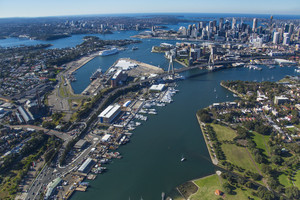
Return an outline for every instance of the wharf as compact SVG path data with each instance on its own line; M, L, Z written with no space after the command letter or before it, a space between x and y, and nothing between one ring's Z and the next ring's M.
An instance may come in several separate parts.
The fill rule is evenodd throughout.
M90 174L87 176L88 181L89 180L94 180L97 176L98 175Z
M69 74L73 73L79 69L93 59L98 56L99 52L96 52L92 54L81 58L79 60L73 61L67 64L70 68L68 72Z
M75 190L78 191L85 192L86 191L88 186L84 186L80 185L78 187L77 186Z
M101 78L97 78L91 82L81 94L83 95L87 95L94 94L101 86Z
M66 200L70 198L75 190L73 189L68 191L67 191L63 198L64 199Z

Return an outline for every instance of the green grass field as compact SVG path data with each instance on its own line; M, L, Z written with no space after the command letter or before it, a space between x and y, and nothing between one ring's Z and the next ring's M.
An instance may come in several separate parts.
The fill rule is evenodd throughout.
M263 152L266 156L270 156L270 150L268 145L267 144L268 141L270 136L265 136L258 133L254 131L252 133L254 134L253 139L254 142L256 143L257 147L258 148L263 150Z
M191 197L192 200L212 200L216 200L220 197L214 194L215 190L218 189L222 191L222 184L219 179L218 175L215 174L215 175L210 176L199 179L193 182L199 187L199 188L197 192L193 195Z
M229 140L233 140L236 136L236 132L232 129L225 126L222 126L218 124L210 124L213 128L215 131L217 135L217 137L219 141Z
M210 176L199 179L194 181L194 182L199 188L197 192L193 195L192 195L190 199L195 200L216 200L221 197L220 196L216 196L214 192L217 189L224 191L222 184L226 182L227 181L219 177L215 173L215 175ZM233 191L237 193L234 195L225 194L225 198L223 199L238 200L248 200L248 196L252 197L255 200L259 199L251 195L251 190L247 188L238 188Z
M281 184L286 187L290 187L293 186L289 179L288 180L288 176L285 174L281 174L278 178L278 179L280 183Z
M253 172L258 173L257 170L245 148L237 146L233 144L222 144L222 148L226 156L226 159L230 162L247 170L249 170Z

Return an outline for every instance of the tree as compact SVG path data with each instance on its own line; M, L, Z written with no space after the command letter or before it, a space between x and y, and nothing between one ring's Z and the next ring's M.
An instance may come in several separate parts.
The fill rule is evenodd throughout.
M253 188L253 183L251 181L247 181L249 182L246 182L245 186L246 184L246 187L251 188Z
M268 184L272 189L276 189L278 185L278 183L273 177L269 177L268 180Z
M281 148L278 146L276 145L271 148L271 153L274 155L281 155Z
M237 180L238 184L243 185L247 182L246 181L244 177L240 176L238 176Z
M255 124L255 131L261 134L266 135L270 135L271 131L272 133L272 128L269 126L261 124L257 124L256 126Z
M204 113L200 115L200 120L205 123L210 123L212 120L209 114L206 114Z
M275 155L271 157L271 162L277 164L278 165L282 165L280 164L284 161L283 160L280 156L276 155Z
M263 158L260 154L256 154L254 158L257 163L261 164L263 162Z
M52 149L48 151L45 155L45 160L47 163L50 162L53 157L55 153L55 149L53 147Z
M288 187L285 192L286 196L290 199L295 199L295 200L300 198L299 189L296 187Z
M239 126L238 128L237 126L237 130L238 138L241 139L247 138L249 134L248 135L248 131L243 128Z
M257 173L251 173L251 178L256 181L260 180L261 179L261 175Z
M48 129L52 129L55 128L55 124L51 122L44 121L42 124L43 127Z
M246 121L248 122L243 122L243 127L244 125L247 129L251 130L254 130L255 126L255 123L251 121Z
M232 194L232 189L231 185L227 182L226 181L223 185L224 191L229 194Z
M259 197L264 200L273 200L275 197L273 193L269 191L265 188L263 186L259 186L261 187L258 187L257 193L258 197Z
M270 173L272 169L269 165L263 164L262 165L262 169L261 167L262 172L266 174L270 174Z

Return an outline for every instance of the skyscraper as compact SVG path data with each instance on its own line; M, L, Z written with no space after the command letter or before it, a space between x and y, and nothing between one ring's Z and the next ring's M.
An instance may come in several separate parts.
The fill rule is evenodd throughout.
M220 18L219 23L219 30L223 30L224 18Z
M294 31L294 24L291 23L289 26L289 32L288 30L289 35L292 35Z
M211 31L213 27L213 22L211 21L209 21L209 28L208 26L209 30L210 31Z
M287 24L285 24L284 29L284 33L288 33L289 31L289 25Z
M273 41L274 44L278 44L279 42L279 32L274 32Z
M199 22L198 27L199 25L199 29L203 29L203 22Z
M236 25L236 19L234 17L232 20L232 29L235 29Z
M252 29L254 33L257 27L257 18L254 18L253 21L253 26Z
M290 37L289 33L284 33L283 45L289 45L290 43Z

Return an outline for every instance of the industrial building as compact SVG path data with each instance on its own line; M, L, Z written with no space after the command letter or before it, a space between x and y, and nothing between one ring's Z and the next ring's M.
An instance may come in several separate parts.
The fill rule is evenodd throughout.
M75 149L84 149L87 145L87 141L82 139L80 139L74 146Z
M121 111L121 106L117 104L113 104L115 105L111 105L107 107L104 111L102 111L98 117L100 122L103 123L111 123L117 116Z
M102 142L106 142L110 141L111 135L109 134L105 134L101 139Z
M120 59L114 67L119 69L123 71L127 71L134 68L138 66L137 64L132 62L125 59Z
M119 85L121 81L126 81L126 80L128 76L128 75L121 70L117 70L117 71L113 76L111 79L111 86L114 87L118 86Z
M56 188L62 181L62 179L58 177L58 178L55 179L47 185L47 189L46 193L44 197L45 200L49 199L51 196L52 195L53 195L56 190Z
M159 84L157 85L152 85L149 90L151 92L160 92L165 88L165 84Z
M30 123L28 122L34 121L34 120L33 116L29 113L21 106L20 106L17 108L18 114L16 114L17 117L20 122L21 123L25 122L26 123Z
M94 160L90 158L86 158L88 159L86 160L85 161L80 167L78 170L78 172L84 173L88 173L90 169L94 163Z

